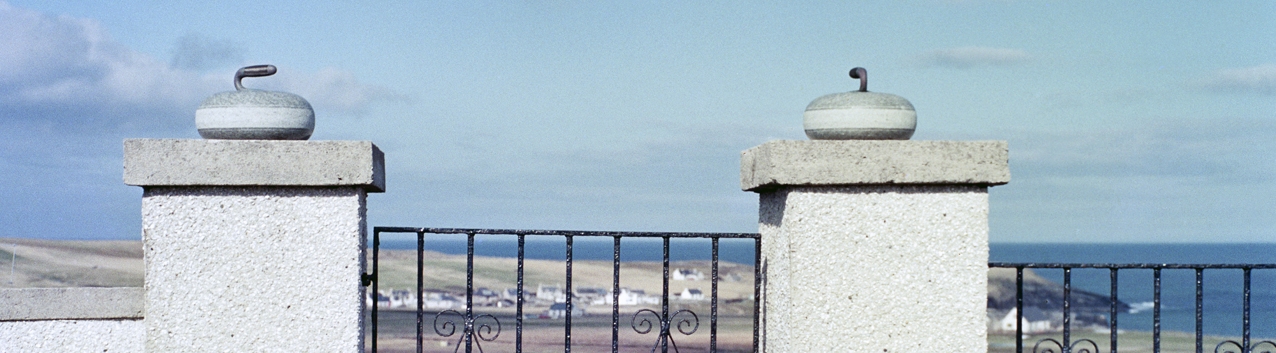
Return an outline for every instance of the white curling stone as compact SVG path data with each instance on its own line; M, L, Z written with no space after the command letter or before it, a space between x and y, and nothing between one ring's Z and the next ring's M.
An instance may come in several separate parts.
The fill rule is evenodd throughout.
M805 110L803 124L806 135L813 140L908 140L916 130L916 113L910 102L899 96L884 93L855 91L828 95L815 99Z

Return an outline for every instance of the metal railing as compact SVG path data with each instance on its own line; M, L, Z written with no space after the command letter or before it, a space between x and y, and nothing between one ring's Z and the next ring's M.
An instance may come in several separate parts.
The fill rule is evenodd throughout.
M517 237L517 289L514 348L515 352L523 352L524 307L526 303L524 268L527 236L562 236L565 240L565 303L563 352L572 351L573 283L573 240L579 237L609 237L613 239L611 309L611 353L619 352L620 328L620 298L621 238L657 238L663 241L662 267L663 277L660 312L645 308L632 313L630 326L638 334L646 334L658 329L657 335L651 344L651 352L678 352L674 331L684 335L691 335L700 328L699 315L687 308L670 312L670 239L710 239L712 251L711 288L709 323L709 352L718 352L719 262L719 239L752 239L754 247L753 270L752 351L757 353L759 345L759 302L762 277L760 263L761 239L758 233L674 233L640 232L438 228L375 227L373 231L372 271L363 275L363 284L371 286L373 297L379 292L378 278L381 237L382 233L416 233L416 286L415 335L417 352L423 351L424 293L424 256L427 235L442 235L449 234L466 236L466 289L464 311L446 310L436 313L432 326L439 337L449 338L457 334L455 352L464 347L464 352L483 351L481 343L494 341L501 333L502 323L495 315L474 313L474 264L476 235L511 235ZM378 303L374 298L371 312L372 350L378 352Z
M1071 340L1072 269L1108 269L1110 278L1108 329L1110 337L1109 349L1113 353L1118 352L1118 303L1118 280L1120 270L1137 269L1152 269L1153 302L1152 347L1154 352L1161 352L1161 308L1162 270L1195 270L1195 352L1204 353L1203 316L1204 270L1239 269L1243 272L1243 299L1241 341L1223 340L1214 346L1214 353L1241 353L1260 352L1260 348L1269 348L1261 352L1276 352L1276 342L1268 341L1251 342L1251 275L1253 269L1276 269L1276 264L1098 264L1076 263L1017 263L991 262L989 268L1014 268L1016 272L1016 323L1015 342L1016 352L1022 353L1024 349L1024 269L1063 269L1062 326L1062 339L1046 338L1037 341L1033 346L1033 353L1057 352L1068 353L1099 353L1099 344L1089 339Z

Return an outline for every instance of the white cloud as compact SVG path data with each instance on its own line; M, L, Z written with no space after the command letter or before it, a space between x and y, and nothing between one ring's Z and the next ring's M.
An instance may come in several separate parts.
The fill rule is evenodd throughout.
M0 3L0 47L6 48L0 51L0 113L8 120L52 121L63 127L80 127L94 129L128 126L148 131L169 131L191 125L181 117L193 118L194 110L203 99L216 92L232 89L232 71L221 74L201 74L197 69L236 60L238 49L232 43L220 40L188 36L179 40L177 57L170 63L133 50L111 40L106 30L94 21L66 16L51 16ZM352 73L336 68L326 68L316 72L301 72L284 67L282 77L257 79L266 82L273 81L274 88L300 94L317 107L340 113L360 113L375 101L397 99L401 97L386 89L360 83Z
M1022 50L1014 49L971 46L933 50L920 55L920 59L923 64L930 66L948 67L965 69L980 66L1008 66L1020 64L1031 60L1032 56Z
M228 65L238 64L242 62L246 49L231 40L211 38L198 34L188 34L179 38L176 44L171 63L174 67L193 70L203 70Z
M282 90L297 94L307 99L318 110L358 114L364 112L373 101L408 101L407 97L386 88L362 84L353 73L335 68L325 68L315 72L292 72L282 69L274 77L267 79L260 79L263 89ZM256 83L245 83L250 86Z
M132 49L110 39L106 29L93 20L49 15L12 6L0 0L0 174L11 176L13 186L0 192L0 209L4 209L2 237L134 238L140 226L137 210L140 190L120 183L121 139L140 137L196 138L194 111L205 98L218 91L232 90L234 64L222 54L235 52L234 46L187 48L189 58L168 62ZM387 89L360 83L352 73L334 67L308 72L283 66L280 77L258 78L251 83L302 94L327 118L361 112L375 102L398 97ZM225 72L206 74L195 70L219 64L230 68ZM51 233L50 229L66 230Z
M1250 67L1219 70L1200 80L1202 86L1210 90L1224 92L1249 92L1267 95L1276 95L1276 65L1271 63Z

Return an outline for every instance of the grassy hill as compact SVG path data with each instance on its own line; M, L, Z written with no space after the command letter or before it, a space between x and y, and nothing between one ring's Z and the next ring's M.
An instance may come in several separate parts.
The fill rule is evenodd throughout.
M140 241L73 241L15 238L0 238L0 288L63 287L101 287L142 286L144 273L142 257L143 249Z

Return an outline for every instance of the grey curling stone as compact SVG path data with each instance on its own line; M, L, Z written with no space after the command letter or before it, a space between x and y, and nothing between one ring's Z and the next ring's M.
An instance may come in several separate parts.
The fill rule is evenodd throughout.
M862 68L857 68L851 71L851 77L861 79L861 91L855 91L825 95L814 100L807 107L803 116L803 124L806 135L813 140L909 140L916 130L916 112L911 103L902 97L886 93L868 92L866 86L866 71Z
M205 100L196 111L196 124L199 134L206 139L255 140L307 140L313 133L315 120L313 108L305 99L292 93L242 88L241 77L268 76L276 72L275 67L270 65L244 67L237 72L235 82L237 90L217 93Z

